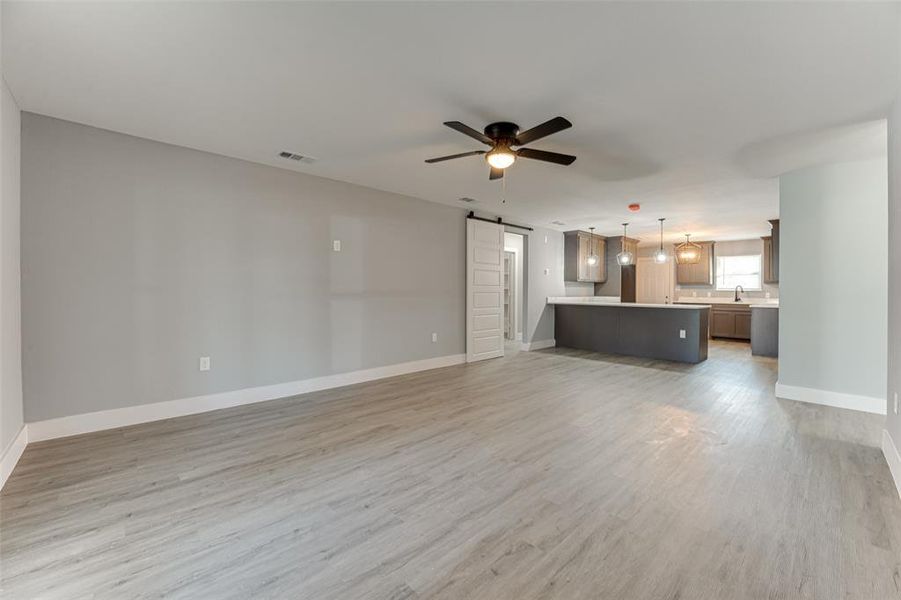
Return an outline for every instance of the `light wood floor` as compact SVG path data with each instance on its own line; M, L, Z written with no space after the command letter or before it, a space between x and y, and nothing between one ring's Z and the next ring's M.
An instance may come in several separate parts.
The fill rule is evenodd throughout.
M690 366L558 350L522 352L510 358L410 375L306 396L29 446L0 498L0 551L3 598L189 598L418 599L613 599L617 600L844 599L878 600L901 597L901 505L878 447L882 417L774 399L775 361L751 357L746 344L718 342L706 363Z

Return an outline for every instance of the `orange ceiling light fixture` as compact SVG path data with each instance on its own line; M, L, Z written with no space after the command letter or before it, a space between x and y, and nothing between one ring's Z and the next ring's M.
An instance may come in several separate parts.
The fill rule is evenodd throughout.
M638 203L632 203L628 205L628 209L632 212L639 212L641 208L640 204Z

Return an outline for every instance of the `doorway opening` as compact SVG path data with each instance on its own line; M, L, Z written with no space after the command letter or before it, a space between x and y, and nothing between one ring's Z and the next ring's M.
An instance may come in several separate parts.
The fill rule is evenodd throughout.
M520 350L523 335L524 273L524 247L525 238L521 234L504 231L504 289L503 293L504 311L504 340L506 353L513 352Z

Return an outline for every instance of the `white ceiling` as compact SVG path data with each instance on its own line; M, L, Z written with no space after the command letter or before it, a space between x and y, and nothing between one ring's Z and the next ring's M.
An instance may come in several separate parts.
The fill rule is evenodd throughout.
M898 6L894 4L683 3L273 3L253 2L143 3L3 2L3 73L22 109L144 137L460 206L459 197L476 198L475 209L545 226L562 220L564 229L596 225L599 233L615 235L625 219L646 242L655 238L658 217L667 217L669 239L689 230L698 238L735 239L766 233L768 219L778 215L778 173L836 156L885 152L884 125L876 122L894 97L898 60ZM487 166L477 157L433 165L423 164L425 158L483 148L479 143L440 125L444 120L460 120L477 129L494 120L513 120L526 129L558 114L572 120L574 127L531 146L579 156L570 168L521 159L508 172L505 204L501 204L501 184L487 181ZM281 149L317 157L315 165L298 165L276 157ZM643 204L638 215L626 211L630 201Z

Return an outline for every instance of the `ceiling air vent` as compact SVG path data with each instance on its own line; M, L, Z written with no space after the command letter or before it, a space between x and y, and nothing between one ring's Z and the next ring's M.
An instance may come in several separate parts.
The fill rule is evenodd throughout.
M283 151L278 154L282 158L299 162L306 164L312 164L316 159L312 157L302 155L285 151Z
M552 220L552 224L559 226L564 226L565 224L564 222L557 220L553 221Z
M462 197L458 199L460 200L459 201L467 203L473 203L477 201L473 198L467 197Z

